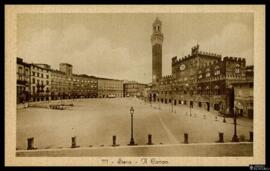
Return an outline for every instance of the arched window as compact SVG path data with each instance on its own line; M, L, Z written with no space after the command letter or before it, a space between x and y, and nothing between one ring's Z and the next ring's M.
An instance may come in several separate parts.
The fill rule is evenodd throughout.
M215 88L215 93L216 95L220 95L220 87L217 85L215 85L214 90Z
M202 93L202 88L200 86L196 89L198 90L197 92L200 96Z
M240 73L240 65L238 64L236 64L235 69L235 73L238 74Z

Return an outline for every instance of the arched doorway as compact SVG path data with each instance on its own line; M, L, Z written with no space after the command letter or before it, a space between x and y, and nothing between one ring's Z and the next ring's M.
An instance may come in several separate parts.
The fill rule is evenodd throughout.
M220 105L218 104L214 104L214 110L219 111L220 109Z
M193 101L190 101L190 107L193 108Z
M153 97L153 102L156 102L156 94L154 92Z

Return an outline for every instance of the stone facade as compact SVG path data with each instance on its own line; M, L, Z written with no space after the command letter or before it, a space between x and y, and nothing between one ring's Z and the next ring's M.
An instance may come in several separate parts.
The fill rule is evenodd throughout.
M162 45L163 41L162 24L161 22L157 17L152 26L153 28L153 32L151 37L152 49L152 82L155 83L161 79L162 75Z
M77 75L73 74L73 82L72 97L79 98L94 98L98 97L98 80L97 78L93 76L89 76L84 74Z
M72 76L72 65L67 63L60 63L59 67L61 72L64 72L67 76L71 77L69 76Z
M51 96L52 96L52 100L62 99L66 99L71 98L71 95L73 87L73 82L72 77L69 76L65 73L61 71L57 70L52 70L51 73L51 87L52 91Z
M17 72L17 103L21 103L29 100L30 98L30 65L22 61L24 60L20 58L17 58L17 68L16 66Z
M165 103L173 103L174 105L183 104L189 105L190 107L203 108L209 111L213 111L222 114L233 115L234 98L232 92L233 84L244 82L248 79L252 79L253 75L251 69L247 71L246 62L244 58L228 57L223 58L217 54L199 51L199 45L197 45L191 49L191 54L182 58L178 59L175 57L172 58L172 75L162 77L162 78L156 85L152 87L151 93L149 95L150 100ZM246 76L247 73L249 77Z
M72 64L62 63L59 65L60 70L52 70L52 99L63 99L84 98L92 98L97 97L98 90L97 92L98 85L97 82L97 78L93 76L89 76L84 74L73 74L72 71Z
M98 97L98 81L97 77L85 75L86 74L72 74L72 65L67 63L62 63L58 66L60 70L53 69L47 64L41 64L33 63L29 64L24 62L21 58L17 58L17 103L21 103L27 101L43 101L63 99L82 98L94 98Z
M238 83L233 84L234 86L235 101L234 104L236 113L242 116L253 118L253 82L248 80L249 81Z
M98 97L101 98L118 97L123 97L123 82L125 81L121 80L112 79L104 78L97 78L98 80Z
M142 97L143 95L143 91L146 86L146 84L139 83L134 81L129 82L125 83L124 84L124 97Z
M51 69L49 65L45 64L32 64L34 63L30 64L31 78L31 84L30 88L31 92L31 100L33 101L37 101L50 100L51 96Z

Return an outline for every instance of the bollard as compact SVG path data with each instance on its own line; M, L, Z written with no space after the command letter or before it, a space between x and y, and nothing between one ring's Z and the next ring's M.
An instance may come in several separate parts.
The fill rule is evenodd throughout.
M152 140L152 135L150 134L148 134L148 143L146 144L151 145L153 145Z
M118 146L120 145L116 144L116 135L115 135L111 138L113 138L113 142L112 146L115 146L113 147Z
M116 136L114 134L113 139L113 145L111 146L116 146Z
M226 120L224 115L223 122L224 123L226 123Z
M188 144L188 134L186 132L184 135L184 143L187 144Z
M215 117L215 121L218 121L218 119L216 115Z
M76 145L76 136L74 137L72 137L72 143L71 148L73 148L80 147Z
M252 142L253 142L253 132L251 130L249 133L250 137L249 141Z
M33 144L34 146L34 138L32 137L27 139L28 143L27 150L33 150L34 148Z
M219 133L219 141L217 142L223 143L224 142L224 138L222 137L224 137L224 133L220 132Z

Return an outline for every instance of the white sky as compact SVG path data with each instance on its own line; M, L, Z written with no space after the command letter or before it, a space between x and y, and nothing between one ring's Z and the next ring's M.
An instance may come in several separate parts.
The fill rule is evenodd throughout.
M199 43L201 50L220 54L224 56L246 57L247 65L253 64L253 15L250 13L225 13L185 14L181 13L171 14L154 14L150 13L140 14L120 14L19 14L17 19L18 23L17 46L17 56L22 57L26 62L45 63L58 70L60 62L66 62L72 64L74 73L121 79L134 80L145 83L151 82L152 66L152 52L150 39L152 31L152 24L157 15L162 22L162 31L164 35L163 50L163 75L171 74L171 57L176 56L181 57L189 54L193 46Z

